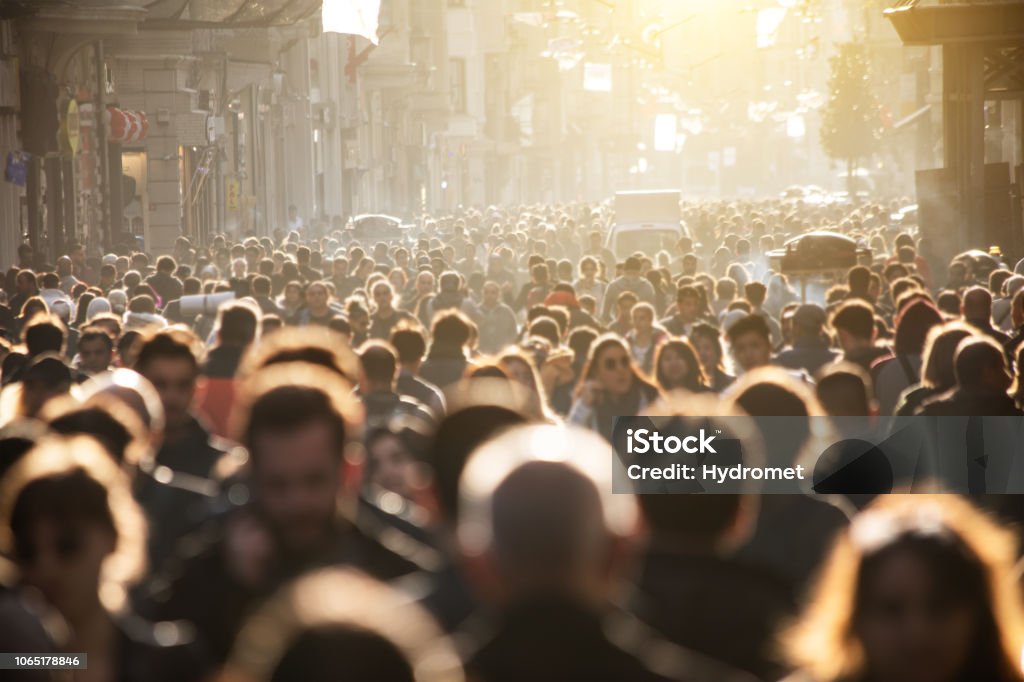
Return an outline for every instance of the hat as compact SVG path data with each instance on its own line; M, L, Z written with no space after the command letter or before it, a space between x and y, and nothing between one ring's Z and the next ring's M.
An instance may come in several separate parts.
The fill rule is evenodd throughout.
M820 330L825 324L827 317L825 310L819 305L814 303L804 303L799 306L794 313L793 318L793 322L794 326L809 330Z
M107 265L116 265L117 259L117 255L112 253L107 253L102 258L102 264Z

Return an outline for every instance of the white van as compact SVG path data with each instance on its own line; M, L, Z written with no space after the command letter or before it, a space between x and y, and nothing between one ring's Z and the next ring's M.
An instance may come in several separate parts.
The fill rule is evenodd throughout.
M606 239L606 246L619 261L636 252L640 251L652 257L663 248L672 249L679 239L689 234L681 219L680 190L656 190L652 191L629 191L616 193L614 201L615 218Z

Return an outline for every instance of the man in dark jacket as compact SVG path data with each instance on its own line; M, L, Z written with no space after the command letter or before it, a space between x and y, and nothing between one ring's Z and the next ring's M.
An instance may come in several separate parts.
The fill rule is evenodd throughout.
M146 283L157 293L161 300L159 305L164 308L169 302L180 298L183 294L183 283L173 274L177 268L177 264L171 256L161 256L157 261L156 272L146 279Z
M798 307L793 317L793 346L778 353L775 362L781 366L794 370L804 370L812 376L824 365L836 359L837 353L830 348L824 332L826 313L818 304L806 303Z
M639 496L645 520L652 536L645 549L630 608L640 618L672 642L725 662L765 680L779 679L788 671L772 656L777 628L798 614L796 600L786 582L772 573L736 557L733 552L756 522L756 500L749 496L664 494Z
M250 454L250 501L243 507L234 509L219 523L209 524L183 547L178 562L161 578L147 607L154 617L191 621L217 663L225 660L240 626L252 608L288 581L305 572L329 565L349 565L385 581L417 570L417 564L384 548L342 515L344 451L360 421L348 386L333 373L295 362L266 370L261 386L256 389L242 422L243 444Z

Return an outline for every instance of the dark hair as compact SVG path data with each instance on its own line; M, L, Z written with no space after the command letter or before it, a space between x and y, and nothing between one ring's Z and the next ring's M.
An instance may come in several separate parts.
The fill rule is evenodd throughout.
M421 360L426 353L426 341L424 335L417 327L401 327L395 329L390 336L390 342L396 352L399 362L406 364Z
M156 270L159 272L173 273L176 269L177 265L173 257L168 255L158 257L156 265Z
M61 321L55 315L39 313L30 320L23 333L28 356L31 358L47 352L62 354L64 350L66 338L66 329Z
M79 347L85 343L99 340L103 342L105 347L108 351L112 351L114 347L114 341L110 334L102 328L94 326L88 326L82 329L78 342Z
M707 388L708 382L697 354L691 343L685 339L670 339L658 348L654 364L657 383L664 392L676 389L682 389L697 393ZM675 352L683 358L690 370L681 384L672 384L662 369L662 359L667 351Z
M277 383L260 390L250 398L246 408L242 408L237 416L239 442L248 449L254 467L258 467L260 459L260 449L256 446L259 435L266 432L281 433L293 433L313 423L324 423L329 426L332 436L333 453L340 463L350 432L345 413L337 397L332 395L330 391L317 386L295 383Z
M1003 350L994 342L986 338L977 337L962 340L957 348L954 360L954 368L957 384L964 386L976 386L983 382L987 371L995 369L1006 370L1006 359Z
M459 498L458 483L469 456L477 447L504 429L526 423L528 419L519 412L503 406L491 404L479 404L467 406L452 412L442 419L435 433L430 450L429 461L433 464L435 486L439 510L448 523L453 523L457 520Z
M734 526L741 512L744 496L737 494L721 495L647 494L638 496L645 521L655 536L681 536L685 538L718 540Z
M263 274L253 277L251 284L251 290L254 295L263 296L269 295L271 288L271 279Z
M159 330L143 340L138 355L135 366L136 371L143 374L150 363L158 359L179 359L187 361L198 372L200 348L198 339L189 331L178 328Z
M259 325L259 321L254 311L248 305L235 303L221 307L218 313L218 339L222 345L234 347L244 347L249 345L256 337Z
M434 319L432 333L433 343L441 347L458 348L463 348L472 335L469 321L462 313L449 310L441 313Z
M552 346L556 347L560 345L560 331L557 322L550 317L543 316L535 319L529 326L529 336L537 336L550 342Z
M31 561L39 551L32 542L33 528L40 519L50 520L58 527L64 529L76 529L88 524L96 524L117 536L117 528L108 501L108 490L81 467L63 473L35 479L25 485L18 494L10 514L10 528L14 543L14 554L19 561Z
M765 300L767 292L767 287L759 281L752 281L744 284L744 296L749 303L756 307L762 305Z
M274 669L268 682L289 682L295 680L320 680L332 678L340 670L344 670L344 678L352 680L387 680L391 682L415 682L415 676L410 662L402 651L391 641L377 633L362 629L354 625L343 625L339 624L305 631L291 642Z
M752 333L756 334L764 338L766 342L770 344L771 333L766 321L762 316L750 314L740 319L734 323L727 329L726 334L731 344L734 344L741 336Z
M379 340L370 340L360 349L360 358L364 373L368 381L379 384L390 384L394 382L397 363L396 351L387 343Z
M831 323L834 328L844 330L859 339L870 339L875 331L875 319L873 311L869 305L856 300L851 300L842 304L833 316Z

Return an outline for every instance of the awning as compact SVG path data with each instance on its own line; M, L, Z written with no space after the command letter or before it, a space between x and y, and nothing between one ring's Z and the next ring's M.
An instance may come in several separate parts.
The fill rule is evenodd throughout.
M893 130L899 130L915 123L931 110L931 104L927 104L919 109L898 121L893 126Z
M136 143L145 139L149 125L145 112L122 109L112 106L108 106L105 116L105 123L107 127L107 136L108 142L121 143Z

